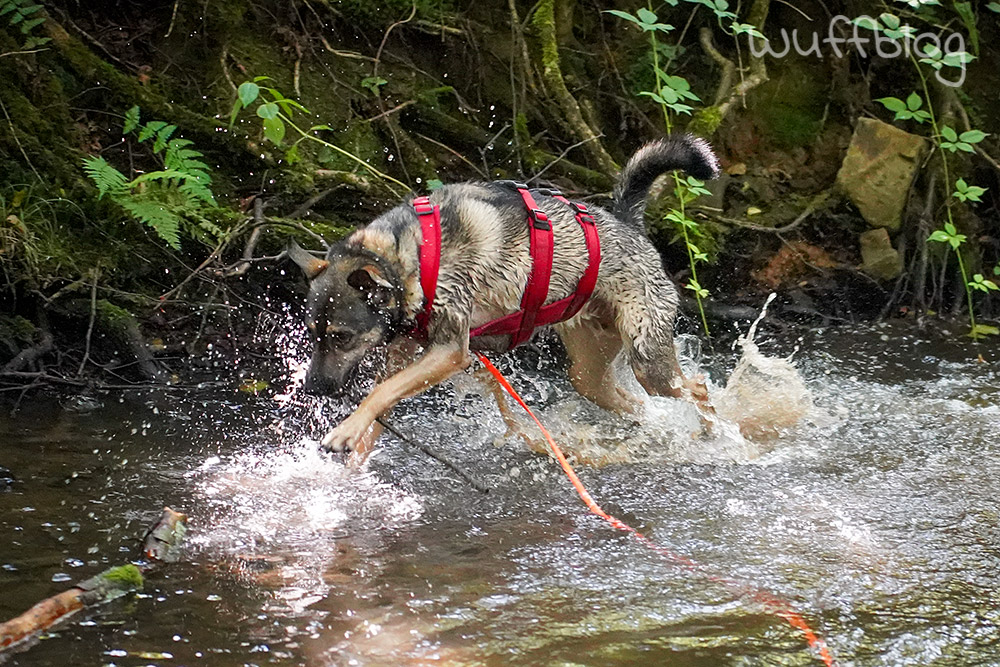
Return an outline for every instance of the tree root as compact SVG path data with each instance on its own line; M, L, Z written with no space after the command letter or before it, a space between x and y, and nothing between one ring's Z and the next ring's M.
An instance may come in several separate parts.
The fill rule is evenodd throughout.
M585 120L579 104L566 87L561 69L555 19L556 7L556 0L540 0L531 21L541 45L542 77L548 93L555 99L562 113L561 122L565 127L578 141L602 172L609 174L617 173L618 167L599 141L599 136Z

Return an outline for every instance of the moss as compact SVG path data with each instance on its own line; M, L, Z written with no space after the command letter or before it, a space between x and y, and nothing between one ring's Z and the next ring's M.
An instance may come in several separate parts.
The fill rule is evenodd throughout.
M101 576L104 581L117 588L124 590L137 590L142 588L144 584L144 579L138 567L132 564L128 564L120 566L113 567L105 571Z
M697 111L687 127L688 131L702 137L709 138L713 136L722 122L723 118L720 109L716 106L710 106Z
M781 61L784 68L756 90L750 98L750 110L759 127L778 147L787 149L810 145L819 132L827 98L822 77L817 76L810 64L792 61Z

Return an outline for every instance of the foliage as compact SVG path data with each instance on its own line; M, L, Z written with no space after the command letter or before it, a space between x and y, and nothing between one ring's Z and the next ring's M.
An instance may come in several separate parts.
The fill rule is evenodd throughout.
M605 12L637 26L648 38L654 90L640 91L637 95L650 98L661 108L667 133L674 131L675 115L691 115L693 104L701 101L684 77L665 71L660 65L660 57L665 45L658 39L673 32L674 26L659 21L658 15L649 8L639 8L634 15L621 10L609 10ZM672 224L678 232L676 240L683 240L688 258L691 277L685 285L695 296L705 334L710 334L702 300L709 296L709 291L698 281L697 264L708 261L708 255L700 249L696 242L703 234L699 223L687 215L687 207L699 197L709 193L702 182L692 177L684 177L674 172L674 193L679 205L664 216L664 220ZM713 12L720 26L731 35L747 34L764 39L757 27L739 22L737 14L729 10L728 0L682 0L690 4L706 6ZM677 6L681 0L667 0L668 5ZM678 53L678 45L668 52Z
M266 81L270 81L270 77L259 76L250 81L243 82L237 89L237 96L231 111L229 127L233 127L241 111L256 104L256 116L262 120L262 129L265 138L277 146L282 146L286 135L286 127L298 134L298 139L285 151L286 161L293 163L298 159L298 145L305 140L309 140L349 158L379 178L409 190L407 185L380 171L357 156L342 148L320 138L318 132L334 130L329 125L316 124L305 131L291 119L297 110L309 115L311 112L300 103L284 96L277 88L259 85ZM379 80L371 79L376 95L380 85Z
M98 188L101 197L107 196L126 211L132 217L148 225L173 248L180 249L180 233L182 229L194 237L207 242L221 239L225 232L207 218L209 210L217 205L210 187L212 180L209 166L203 161L204 155L192 147L193 141L172 136L177 128L163 121L151 121L141 125L138 107L133 107L126 114L122 134L136 134L139 144L152 140L151 152L161 160L163 169L141 174L131 179L100 156L88 156L84 161L84 170Z
M954 128L940 124L934 110L926 76L921 65L925 65L937 71L947 67L960 69L976 57L964 51L945 54L934 44L917 45L906 50L921 82L921 93L913 91L905 102L895 97L888 97L875 100L894 113L894 120L930 124L931 130L930 139L940 151L940 160L945 183L952 183L948 153L976 153L975 147L989 135L973 128L959 134ZM971 185L963 178L957 178L945 208L946 219L941 229L935 230L927 240L947 244L956 256L968 303L971 337L976 338L1000 332L994 327L977 323L973 299L973 291L988 293L998 289L997 283L978 274L969 279L962 248L968 240L967 235L959 233L953 216L953 202L980 202L987 188ZM858 23L869 29L881 32L889 39L908 42L913 36L913 29L902 25L898 16L885 12L876 19L867 19ZM954 8L968 29L975 50L978 41L978 32L975 26L975 17L967 3L956 2ZM934 0L897 0L915 9L926 9L930 6L940 4Z
M6 16L8 24L13 27L19 27L20 33L25 36L26 40L23 46L24 51L36 49L50 41L50 37L41 37L31 34L33 30L46 20L45 16L38 13L44 8L41 4L34 4L32 0L0 0L0 17Z

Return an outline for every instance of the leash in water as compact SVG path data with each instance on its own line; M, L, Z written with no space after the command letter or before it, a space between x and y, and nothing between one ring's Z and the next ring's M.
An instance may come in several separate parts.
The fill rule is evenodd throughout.
M666 549L636 529L604 511L593 499L548 431L513 387L487 357L480 353L476 353L479 359L505 390L527 413L539 428L560 465L589 511L605 521L614 528L628 533L644 545L667 559L696 570L711 581L722 584L734 592L758 602L770 613L784 620L801 632L810 647L815 650L826 667L833 667L836 663L824 640L811 628L803 616L794 610L788 602L769 592L738 581L705 573L699 563Z
M489 492L490 488L483 483L472 476L456 464L439 452L423 443L419 443L405 436L399 431L392 426L383 418L378 418L377 421L388 431L401 441L421 451L425 454L438 461L453 471L474 488L484 494Z

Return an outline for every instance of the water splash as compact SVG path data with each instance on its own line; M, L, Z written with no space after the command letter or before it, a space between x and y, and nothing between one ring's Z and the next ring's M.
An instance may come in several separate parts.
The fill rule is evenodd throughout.
M773 292L767 299L758 318L754 321L746 335L738 338L734 345L741 348L742 354L724 389L713 397L717 413L723 419L738 425L741 433L748 438L758 441L774 440L785 430L797 425L813 408L812 396L790 357L784 358L769 357L762 354L755 340L758 326L766 315L768 306L776 296Z

